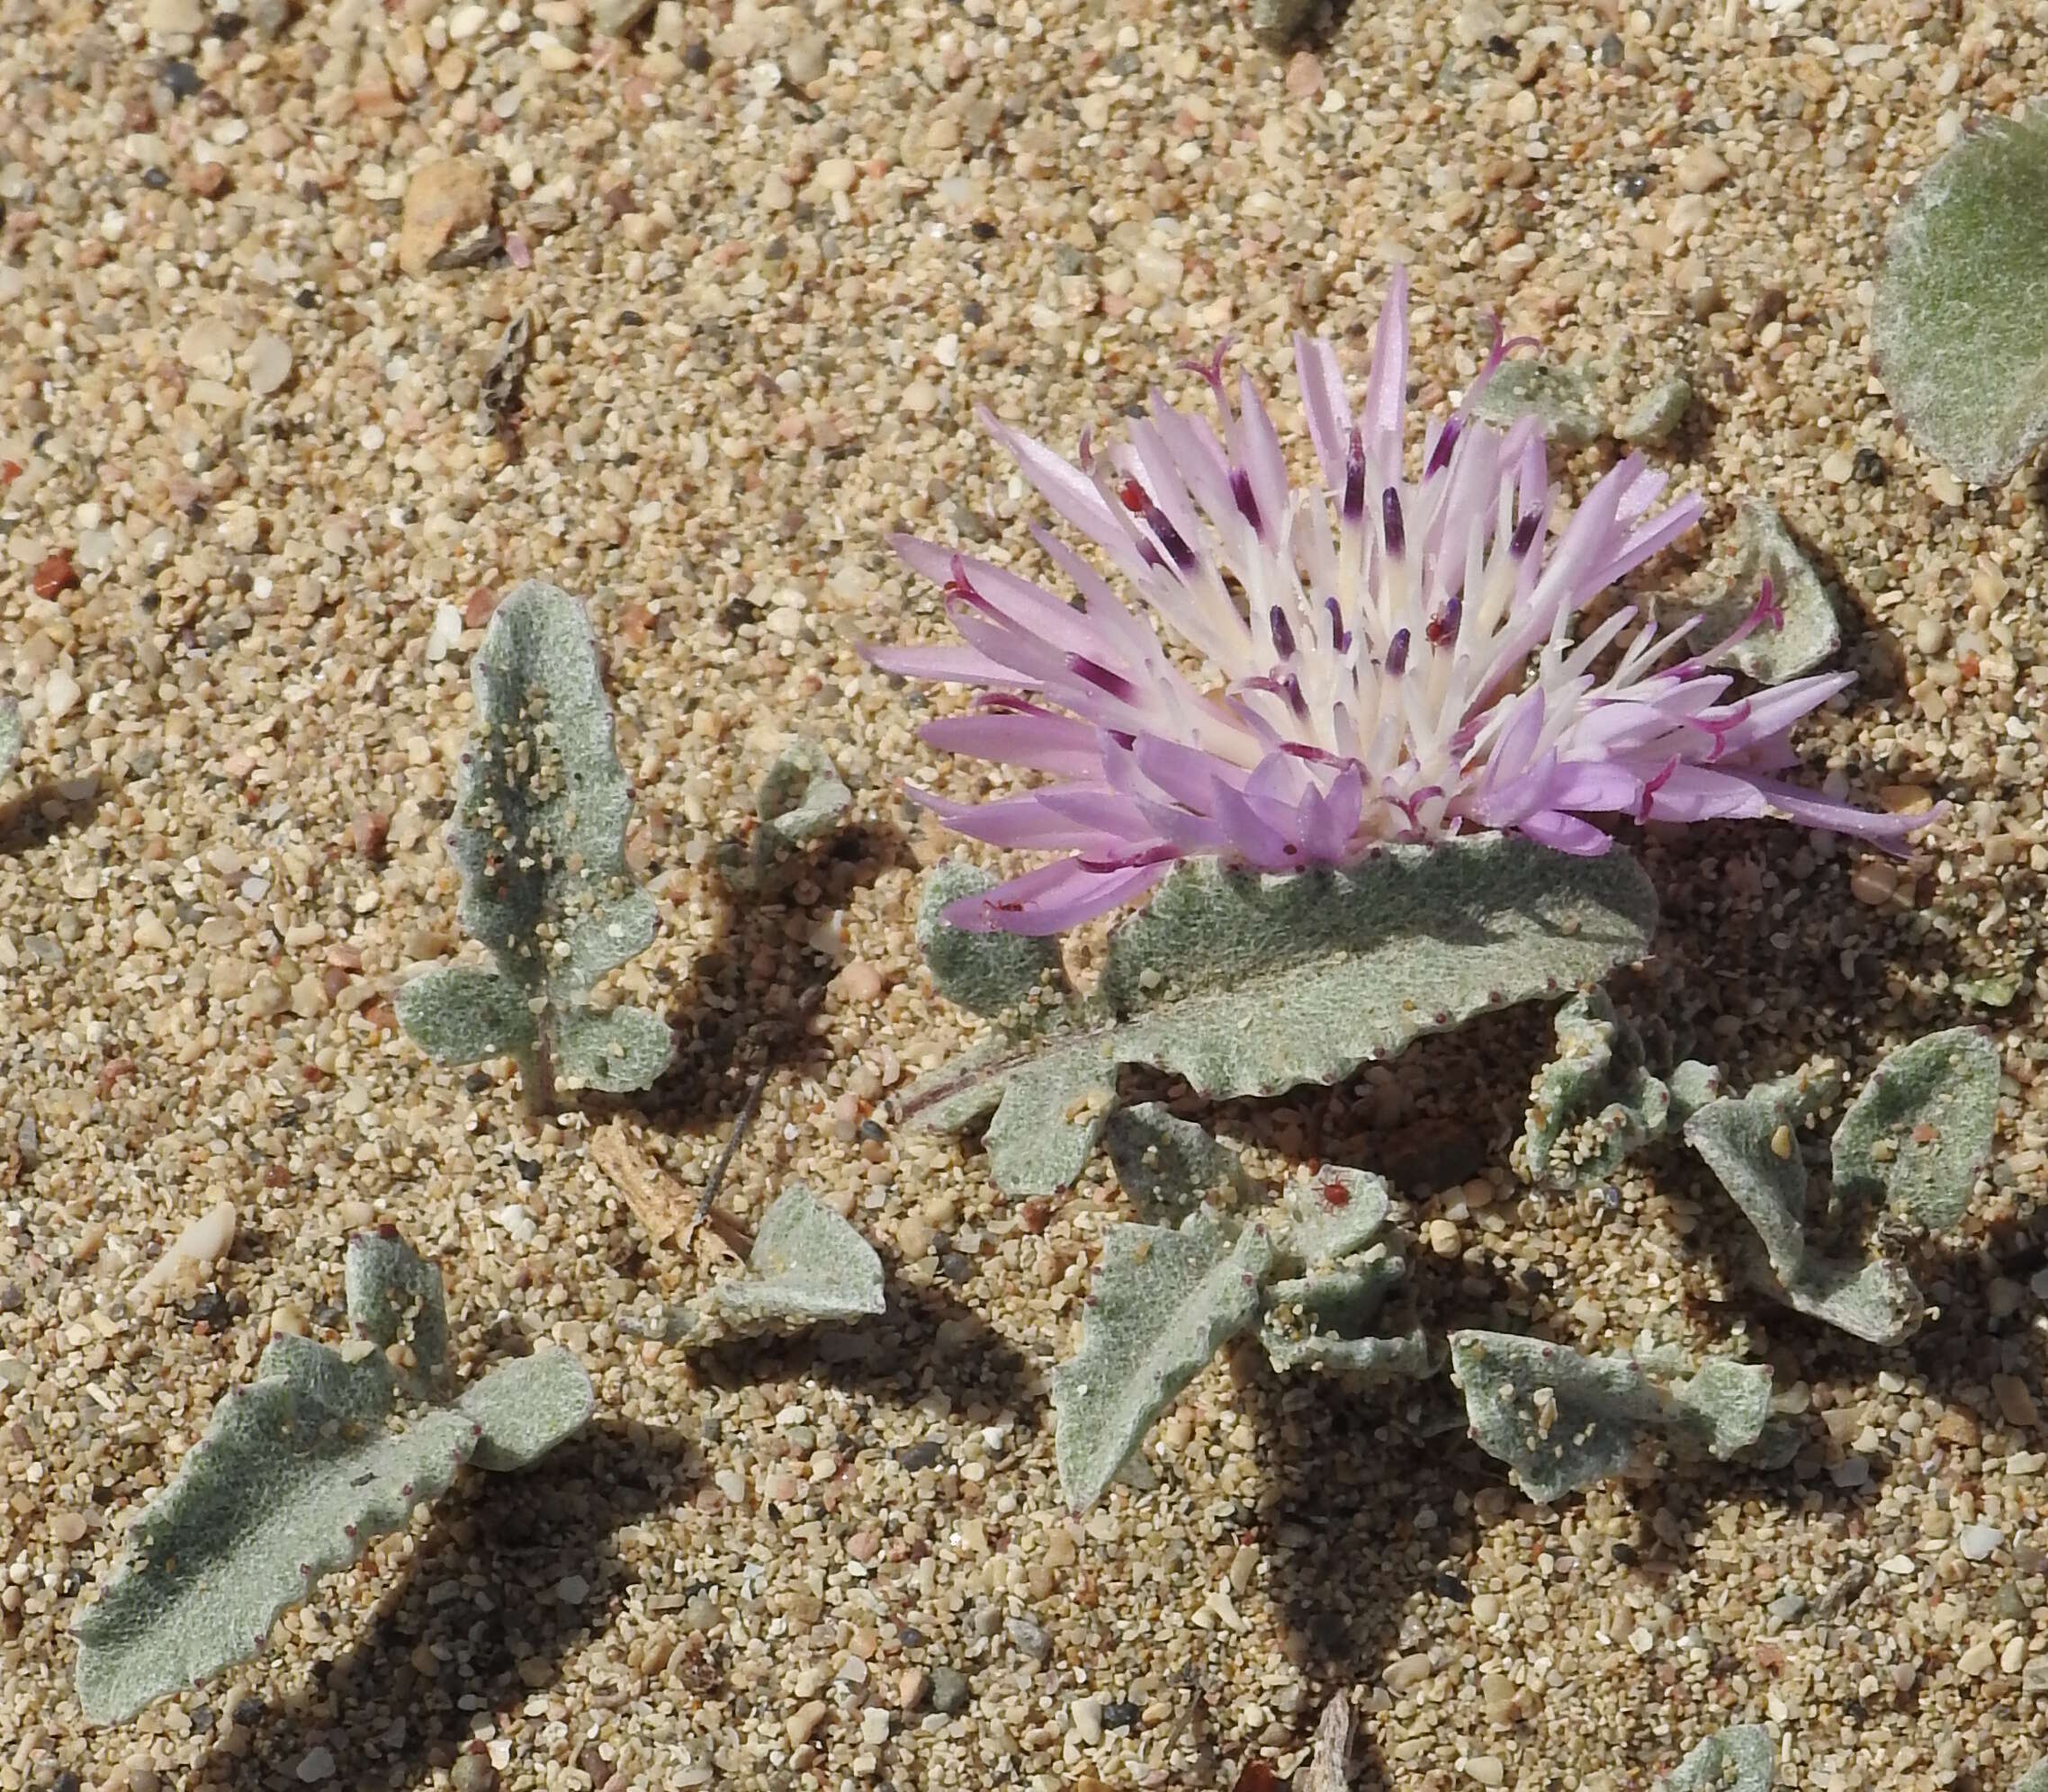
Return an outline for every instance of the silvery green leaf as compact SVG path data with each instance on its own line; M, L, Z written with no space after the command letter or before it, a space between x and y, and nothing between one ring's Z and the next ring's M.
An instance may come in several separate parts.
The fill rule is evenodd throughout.
M558 1035L577 1055L572 1080L615 1092L646 1087L667 1066L642 1019L587 1023L580 1010L598 979L651 944L658 915L624 858L631 792L618 758L596 639L582 605L565 590L529 579L499 604L472 668L476 729L459 776L449 849L463 879L459 911L465 929L492 954L500 980L457 966L429 973L399 992L400 1022L432 1055L455 1062L508 1053L520 1058L530 1104L543 1108L552 1100Z
M1770 1792L1774 1781L1775 1753L1768 1732L1762 1725L1734 1727L1701 1742L1662 1783L1661 1792Z
M355 1233L348 1241L345 1263L345 1296L354 1331L384 1351L401 1345L412 1358L412 1372L421 1382L429 1382L444 1368L449 1337L442 1275L437 1268L417 1255L391 1226Z
M1666 441L1680 428L1694 396L1690 382L1682 377L1673 375L1649 387L1628 411L1614 431L1621 441L1655 446Z
M2013 1792L2048 1792L2048 1760L2044 1760L2035 1766L2014 1785Z
M1027 1034L1001 1038L918 1083L901 1101L903 1117L948 1130L993 1113L987 1137L993 1175L1009 1193L1046 1194L1077 1178L1115 1100L1118 1067L1143 1063L1180 1075L1204 1097L1271 1096L1301 1084L1337 1081L1368 1060L1392 1057L1421 1035L1447 1030L1479 1013L1578 987L1644 954L1656 921L1655 899L1640 871L1618 848L1598 858L1571 857L1505 836L1387 849L1352 870L1265 877L1198 860L1175 868L1145 908L1111 934L1097 995Z
M13 695L0 695L0 776L11 771L19 758L23 742L24 731L18 701Z
M1862 1264L1830 1259L1810 1250L1806 1236L1808 1171L1795 1136L1800 1122L1839 1096L1839 1076L1828 1071L1763 1084L1742 1098L1723 1098L1702 1107L1685 1124L1685 1136L1744 1213L1762 1241L1774 1292L1797 1310L1873 1343L1896 1343L1917 1329L1925 1309L1918 1290L1901 1267L1882 1260Z
M1780 626L1766 621L1726 652L1724 659L1749 677L1767 685L1782 683L1813 669L1835 653L1840 644L1840 624L1819 577L1773 506L1759 500L1745 503L1737 521L1738 557L1724 597L1708 612L1702 641L1722 639L1751 614L1766 576L1772 580L1774 601L1783 618Z
M1469 401L1472 414L1487 422L1505 427L1527 414L1539 417L1548 441L1570 450L1587 446L1599 438L1605 429L1591 381L1583 372L1540 360L1522 357L1503 363Z
M1177 1223L1201 1206L1213 1195L1240 1192L1250 1183L1239 1155L1198 1124L1174 1116L1163 1104L1146 1103L1116 1110L1106 1123L1105 1142L1119 1184L1145 1220Z
M2000 1063L1997 1048L1985 1034L1963 1026L1927 1035L1892 1053L1879 1065L1841 1121L1832 1145L1837 1191L1874 1200L1931 1228L1953 1228L1963 1218L1978 1171L1990 1157L1999 1098Z
M545 1352L510 1365L472 1384L453 1405L429 1404L401 1416L391 1348L403 1345L412 1359L401 1388L409 1396L430 1393L448 1339L440 1275L391 1233L380 1231L351 1239L346 1277L354 1341L338 1350L286 1332L272 1339L249 1384L229 1391L170 1484L143 1510L106 1590L78 1617L77 1695L94 1722L111 1722L263 1650L279 1612L308 1597L319 1576L354 1564L374 1539L405 1524L413 1508L444 1492L466 1460L491 1469L521 1466L582 1425L591 1403L588 1376L567 1352Z
M1273 1262L1272 1245L1261 1227L1246 1227L1233 1241L1211 1214L1197 1213L1180 1228L1124 1224L1109 1230L1085 1314L1079 1352L1053 1378L1057 1461L1064 1496L1071 1509L1083 1510L1096 1501L1162 1411L1227 1340L1250 1328L1260 1313L1261 1286Z
M744 1273L714 1285L700 1304L705 1316L720 1334L741 1335L792 1331L881 1313L885 1308L884 1274L878 1255L854 1226L800 1185L793 1184L776 1199L762 1221Z
M1332 1165L1314 1174L1296 1176L1283 1196L1281 1216L1273 1232L1276 1261L1311 1275L1360 1252L1375 1241L1386 1223L1389 1208L1388 1185L1376 1175Z
M1563 1347L1508 1334L1461 1331L1451 1336L1453 1372L1465 1397L1473 1437L1487 1452L1509 1465L1518 1483L1532 1500L1546 1501L1621 1473L1653 1433L1681 1450L1726 1458L1756 1441L1769 1417L1771 1377L1767 1367L1711 1360L1687 1378L1667 1366L1636 1357L1589 1357Z
M2048 284L2048 210L2040 202L2048 179L2048 114L2034 104L2023 119L1990 119L1970 132L1917 182L1888 237L1873 306L1871 330L1876 370L1903 425L1919 444L1965 479L1991 485L2008 479L2048 433L2048 324L2040 300Z
M939 992L968 1010L993 1018L1020 1010L1028 1002L1057 1006L1070 995L1062 970L1059 946L1055 938L963 929L943 920L943 910L956 900L977 895L994 885L994 877L966 861L955 859L939 865L927 877L921 892L916 927L917 941Z
M373 1538L403 1526L415 1506L444 1491L475 1447L475 1425L454 1409L434 1410L402 1432L388 1429L394 1385L382 1357L371 1347L353 1364L323 1346L287 1334L269 1345L254 1382L226 1395L207 1432L132 1530L111 1585L78 1618L77 1696L92 1722L114 1722L261 1650L280 1611L308 1598L318 1577L354 1563Z
M727 876L744 891L764 888L781 864L809 844L827 834L851 805L851 794L825 750L815 741L795 735L781 749L768 766L757 793L757 825L750 856L727 863Z
M1261 1340L1276 1372L1321 1374L1361 1389L1396 1380L1419 1380L1432 1374L1435 1365L1426 1335L1417 1329L1397 1336L1346 1337L1337 1333L1316 1331L1295 1334L1268 1320L1262 1327Z
M630 789L615 752L611 711L604 693L597 641L581 602L557 587L529 579L499 602L472 665L476 734L459 780L451 850L463 876L461 913L465 930L489 948L507 977L558 1002L579 999L602 973L646 948L655 929L652 905L635 884L622 851L630 811Z
M674 1057L673 1034L667 1021L647 1010L624 1006L604 1012L579 1007L562 1009L554 1018L552 1035L558 1072L566 1083L609 1093L624 1093L650 1089L668 1069Z
M1554 1019L1558 1055L1540 1071L1532 1090L1521 1153L1531 1178L1541 1187L1589 1187L1615 1174L1629 1155L1665 1133L1673 1104L1667 1085L1646 1071L1640 1040L1632 1026L1619 1020L1606 994L1596 989L1565 1003Z
M594 1388L588 1373L568 1349L548 1348L502 1364L468 1385L455 1402L456 1409L480 1429L472 1458L477 1467L493 1472L513 1472L525 1468L580 1429L588 1420L594 1406Z
M536 1045L539 1031L532 993L497 972L466 964L428 969L399 990L394 1006L401 1026L415 1044L438 1062L460 1065L503 1056L525 1057Z

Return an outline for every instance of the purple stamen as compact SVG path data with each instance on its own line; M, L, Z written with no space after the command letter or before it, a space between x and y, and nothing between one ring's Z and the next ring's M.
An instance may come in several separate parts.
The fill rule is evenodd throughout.
M1271 607L1270 614L1270 626L1276 651L1283 659L1292 659L1296 650L1296 642L1293 632L1281 607L1276 605Z
M1135 703L1138 694L1136 686L1127 678L1086 656L1068 653L1065 659L1068 669L1085 681L1121 702Z
M1343 520L1347 526L1357 527L1363 522L1365 461L1361 431L1355 427L1351 432L1347 451L1344 488L1343 501Z
M1183 572L1192 572L1199 564L1198 557L1163 510L1148 500L1145 513L1146 524L1176 566Z
M1425 479L1438 475L1448 466L1460 433L1460 420L1453 415L1445 424L1425 467Z
M1385 670L1390 675L1398 676L1404 673L1406 666L1411 642L1410 631L1405 628L1397 632L1390 641L1384 660Z
M1785 621L1783 606L1776 599L1774 581L1768 573L1764 576L1755 611L1757 621L1777 631L1783 631Z
M1518 521L1511 537L1510 552L1513 559L1519 560L1525 558L1532 547L1542 524L1542 512L1537 511L1524 515Z
M1340 654L1348 652L1352 641L1352 635L1344 623L1341 605L1335 597L1325 600L1325 606L1331 620L1331 642L1333 650Z
M1223 367L1228 353L1236 338L1226 336L1220 339L1211 355L1207 361L1190 359L1178 363L1183 370L1195 372L1206 381L1227 412L1227 394L1223 377Z
M1387 551L1390 557L1398 560L1405 554L1405 526L1398 490L1390 485L1382 493L1382 524Z
M1237 509L1254 532L1262 533L1262 523L1248 471L1238 467L1230 472L1230 488Z

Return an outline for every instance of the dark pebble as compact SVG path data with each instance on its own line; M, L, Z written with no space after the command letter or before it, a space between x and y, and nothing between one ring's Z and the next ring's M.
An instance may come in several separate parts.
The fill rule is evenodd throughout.
M975 1272L975 1261L964 1254L957 1251L947 1251L940 1258L941 1272L948 1279L957 1284L963 1284L971 1279Z
M319 293L311 287L301 288L294 297L294 301L301 309L314 309L319 302Z
M1865 484L1882 484L1886 479L1888 470L1884 459L1874 450L1866 446L1858 449L1854 458L1853 475L1855 479Z
M934 1465L941 1459L941 1447L938 1442L927 1440L901 1449L896 1454L896 1461L907 1470L913 1473Z
M914 1626L906 1626L900 1632L899 1640L902 1647L905 1649L915 1649L922 1646L926 1640L924 1634Z
M1105 1729L1127 1729L1136 1726L1141 1715L1141 1707L1134 1702L1118 1700L1106 1703L1102 1709L1101 1718Z
M863 1121L858 1130L858 1135L861 1140L880 1142L886 1142L888 1135L886 1129L870 1117Z
M311 1323L319 1330L339 1330L347 1326L347 1314L344 1309L331 1304L323 1304L315 1307L311 1316ZM238 1715L237 1721L241 1721Z
M707 45L700 40L690 43L683 49L682 58L685 67L692 73L702 74L707 71L712 65L713 58Z
M1626 1543L1615 1542L1611 1546L1610 1553L1612 1560L1622 1567L1635 1567L1640 1560L1637 1550Z
M25 1297L21 1288L13 1283L0 1285L0 1313L13 1313L21 1310L25 1303Z
M177 100L188 99L199 92L203 85L193 65L184 60L170 60L164 66L163 82Z
M997 234L998 227L993 222L984 220L976 220L970 226L971 233L976 240L984 242L993 239Z
M525 1159L516 1154L514 1160L515 1165L521 1179L530 1185L539 1181L542 1172L542 1165L538 1160Z
M971 1693L966 1677L951 1667L942 1665L931 1669L930 1702L933 1709L943 1715L955 1715L966 1708Z
M464 1090L472 1095L484 1093L493 1087L493 1079L490 1073L481 1071L473 1071L464 1078Z
M49 1783L50 1792L80 1792L81 1782L77 1775L69 1770L61 1770Z
M625 327L634 327L642 326L644 322L642 315L637 311L629 309L619 311L617 321L619 325Z
M142 184L153 191L162 191L169 185L169 176L163 169L156 167L146 169L141 177Z
M245 1728L252 1727L264 1717L265 1707L261 1701L249 1697L238 1701L233 1709L232 1721L236 1725Z
M202 1703L188 1713L189 1721L195 1731L203 1734L211 1731L214 1725L215 1715L211 1707Z
M1460 1605L1469 1604L1472 1595L1468 1585L1453 1574L1441 1571L1433 1575L1433 1588L1439 1597Z
M1028 1618L1011 1617L1007 1621L1006 1629L1011 1644L1034 1662L1041 1663L1046 1660L1052 1650L1052 1639L1043 1626Z
M1617 67L1624 58L1624 44L1617 34L1609 32L1600 40L1597 52L1601 62L1607 67Z
M719 1443L723 1438L723 1421L716 1413L707 1414L700 1423L699 1433L701 1440L708 1444Z

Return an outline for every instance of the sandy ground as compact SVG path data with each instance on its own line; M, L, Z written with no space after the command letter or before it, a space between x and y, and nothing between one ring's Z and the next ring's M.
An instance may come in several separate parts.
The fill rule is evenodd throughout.
M663 4L623 44L591 31L584 1L335 0L294 22L271 0L232 20L197 0L0 0L0 632L31 722L0 847L0 1787L933 1788L1259 1787L1294 1770L1329 1691L1357 1689L1370 1788L1623 1792L1729 1721L1771 1724L1787 1785L1819 1791L2009 1785L2048 1731L2040 1322L2042 1102L2035 1095L2043 756L2039 493L1964 491L1899 437L1865 359L1869 285L1891 199L1968 114L2039 89L2048 19L2020 4L1359 5L1290 58L1260 49L1226 0ZM863 669L859 638L937 632L938 599L893 564L884 537L905 525L1035 564L1026 497L974 426L976 403L1070 446L1217 339L1284 396L1292 328L1331 332L1353 372L1392 264L1415 270L1417 399L1437 405L1475 371L1488 310L1604 369L1616 400L1684 372L1702 398L1661 462L1712 512L1649 585L1707 589L1740 500L1767 496L1812 547L1846 614L1858 691L1802 739L1811 766L1873 802L1951 801L1953 820L1898 872L1769 825L1644 842L1667 913L1657 955L1618 992L1743 1083L1831 1049L1861 1067L1912 1034L1969 1018L1996 1028L2009 1072L1996 1169L1963 1240L1917 1265L1939 1316L1906 1348L1875 1351L1792 1319L1735 1278L1741 1222L1691 1160L1654 1159L1605 1202L1529 1199L1505 1169L1546 1021L1510 1015L1336 1090L1213 1116L1259 1147L1388 1169L1433 1246L1419 1269L1431 1315L1593 1345L1741 1343L1773 1364L1806 1445L1783 1473L1675 1467L1540 1510L1458 1436L1419 1438L1400 1408L1222 1363L1200 1377L1147 1450L1156 1483L1072 1519L1056 1495L1046 1372L1073 1347L1090 1263L1123 1199L1100 1172L1065 1201L1021 1208L993 1192L974 1147L891 1130L887 1091L959 1044L910 939L919 867L945 847L895 793L906 774L983 788L913 741L924 698ZM527 1127L503 1065L470 1077L430 1066L393 1028L391 990L457 943L440 831L489 596L537 572L588 595L605 637L662 936L618 986L674 1017L683 1064L623 1122L647 1158L694 1187L761 1066L768 1096L727 1190L742 1220L797 1176L851 1211L889 1264L891 1316L847 1335L687 1358L620 1334L614 1315L694 1282L588 1153L588 1119ZM543 1336L579 1353L600 1387L590 1432L523 1478L475 1477L283 1622L270 1656L112 1730L81 1723L67 1626L133 1518L276 1329L334 1335L345 1233L376 1214L445 1262L466 1364ZM782 728L823 739L858 793L858 823L774 902L734 901L710 866ZM223 1196L241 1232L205 1288L148 1312L128 1299L153 1256ZM499 433L479 425L493 353L522 311L534 326L522 410ZM401 245L408 182L449 156L472 166Z

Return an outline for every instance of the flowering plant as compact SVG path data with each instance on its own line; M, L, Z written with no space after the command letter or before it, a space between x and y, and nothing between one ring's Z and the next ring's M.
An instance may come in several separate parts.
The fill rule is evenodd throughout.
M1179 860L1204 856L1265 873L1352 865L1378 846L1507 830L1570 855L1599 856L1612 842L1594 817L1672 821L1772 815L1892 846L1929 818L1873 815L1785 782L1791 726L1852 681L1849 673L1814 675L1738 698L1720 659L1748 632L1779 621L1768 579L1747 623L1709 651L1673 658L1692 623L1661 633L1622 605L1574 640L1574 625L1604 592L1694 524L1704 507L1694 496L1653 509L1666 480L1632 454L1603 477L1558 530L1538 420L1496 429L1473 416L1472 400L1513 345L1498 341L1460 409L1428 426L1418 479L1406 475L1406 282L1397 273L1376 337L1362 409L1354 414L1330 344L1298 337L1297 367L1320 478L1293 486L1274 424L1247 375L1233 408L1219 354L1203 369L1222 415L1222 431L1153 395L1149 415L1100 452L1083 437L1077 464L985 416L984 421L1056 513L1099 548L1152 613L1135 615L1093 564L1041 527L1033 533L1080 592L1080 607L998 564L905 536L894 543L912 568L942 583L961 645L871 648L872 662L893 673L978 687L975 707L923 729L933 747L1049 774L1050 783L976 805L912 793L954 829L1002 847L1061 851L1065 856L955 903L946 919L969 930L1054 934L1141 897Z

